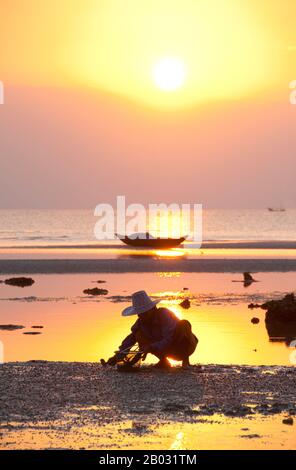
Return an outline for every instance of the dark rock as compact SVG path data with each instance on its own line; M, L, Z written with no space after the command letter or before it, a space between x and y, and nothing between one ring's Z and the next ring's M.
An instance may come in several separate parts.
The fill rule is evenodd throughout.
M190 300L187 298L185 299L179 304L182 308L187 309L189 309L191 305Z
M258 324L260 321L260 319L256 317L253 317L251 320L252 323L254 324Z
M84 294L96 296L101 295L106 295L108 294L108 290L104 289L101 289L96 287L96 288L89 289L85 289L83 292Z
M205 409L207 408L203 409L200 412L201 415L211 416L215 414L215 411L210 409Z
M261 309L267 310L266 315L266 320L269 321L275 320L288 321L296 321L296 300L294 294L287 294L283 299L277 300L273 300L265 303L261 305Z
M250 408L246 406L241 406L237 407L227 408L223 410L225 415L228 416L239 417L243 417L249 414L252 414L252 412Z
M147 432L148 428L148 426L146 424L137 422L133 422L132 425L132 429L134 429L136 431L141 433L142 432Z
M261 305L259 304L250 303L248 306L249 309L261 308Z
M294 423L294 421L292 417L287 417L289 418L284 418L282 421L283 424L289 425L293 425Z
M25 287L33 285L35 282L32 278L20 277L16 277L14 278L10 278L5 280L4 283L8 285L21 287Z
M42 333L40 332L32 332L28 331L30 332L23 332L24 335L38 335Z
M260 407L261 409L266 410L270 408L271 406L270 404L266 403L261 403L259 406L258 404L256 408Z
M269 410L271 414L276 414L280 413L284 410L286 409L286 405L285 404L277 403L273 403L271 406L270 410Z
M280 321L273 321L271 322L265 322L270 341L275 342L285 342L288 347L292 340L296 338L296 322L287 322L287 323Z
M190 415L188 416L193 416L200 415L200 411L196 409L187 409L186 411L185 409L185 414Z
M11 331L19 329L21 329L25 328L25 326L19 325L8 324L6 325L0 325L0 330L4 330Z
M99 280L95 281L92 281L99 284L106 283L106 281L104 280Z
M285 408L285 405L277 403L271 404L266 404L262 403L264 404L257 405L254 407L254 411L257 413L259 413L265 415L269 415L278 414L282 412Z
M266 311L265 322L268 334L270 338L277 338L283 341L285 338L292 337L296 336L296 300L294 294L288 294L283 298L279 300L275 300L269 301L265 303L260 307Z
M123 429L122 432L130 433L131 434L142 435L150 432L149 427L149 426L143 423L133 422L131 428Z
M168 403L163 407L162 411L169 412L176 412L183 411L188 409L188 406L186 405L175 403Z
M33 329L40 329L44 328L44 327L40 325L41 326L37 325L34 325L30 327Z
M201 405L199 411L200 414L202 415L211 416L217 413L221 412L221 411L218 405L213 404L209 404L207 405Z

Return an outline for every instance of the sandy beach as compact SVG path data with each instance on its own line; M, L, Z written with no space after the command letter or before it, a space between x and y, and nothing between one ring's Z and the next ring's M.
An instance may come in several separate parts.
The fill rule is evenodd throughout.
M163 373L149 367L142 367L140 372L131 374L119 373L112 368L104 369L99 364L87 363L37 362L3 364L0 368L1 406L1 448L10 449L138 449L220 449L231 448L292 449L295 444L296 390L296 379L294 367L251 367L212 365L204 366L201 372L198 367L192 367L188 372L175 367L171 372Z

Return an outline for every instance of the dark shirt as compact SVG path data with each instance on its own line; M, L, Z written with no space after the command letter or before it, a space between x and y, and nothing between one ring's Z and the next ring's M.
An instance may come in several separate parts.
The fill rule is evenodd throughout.
M131 332L123 341L119 349L124 350L132 347L137 342L136 333L139 331L151 342L151 353L164 353L172 341L175 331L176 326L179 320L173 312L165 308L158 308L152 319L149 323L142 321L140 315L132 327Z

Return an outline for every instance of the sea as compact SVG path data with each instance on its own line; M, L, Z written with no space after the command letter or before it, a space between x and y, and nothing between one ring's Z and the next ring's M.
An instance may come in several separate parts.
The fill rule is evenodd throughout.
M101 245L122 245L119 239L108 240L97 240L95 236L95 226L98 219L94 214L94 210L86 210L82 209L70 210L23 210L19 209L9 210L1 209L0 214L0 248L15 247L53 247L57 246L70 247ZM288 209L283 212L272 212L267 209L250 210L246 209L238 210L226 209L204 209L202 213L202 242L218 242L225 241L236 242L247 241L268 242L292 242L296 240L296 209Z

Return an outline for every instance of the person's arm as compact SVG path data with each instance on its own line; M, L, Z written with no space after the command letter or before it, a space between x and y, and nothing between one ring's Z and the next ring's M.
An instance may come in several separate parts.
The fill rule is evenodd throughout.
M121 351L130 348L135 345L135 344L137 341L136 337L136 333L138 329L138 321L136 321L132 327L131 329L131 333L125 338L119 347L119 351Z
M150 352L155 353L161 353L165 351L172 341L174 336L175 330L178 320L176 316L168 310L164 310L166 311L161 312L161 327L163 336L162 340L152 343L149 348Z
M115 365L120 361L125 354L123 351L127 350L125 349L129 349L137 342L135 333L137 330L137 321L133 326L131 330L131 332L123 341L119 347L119 351L115 353L115 355L109 358L107 362L105 362L105 364L114 366Z
M136 337L134 333L132 331L123 341L119 347L119 351L122 351L132 347L136 342Z

